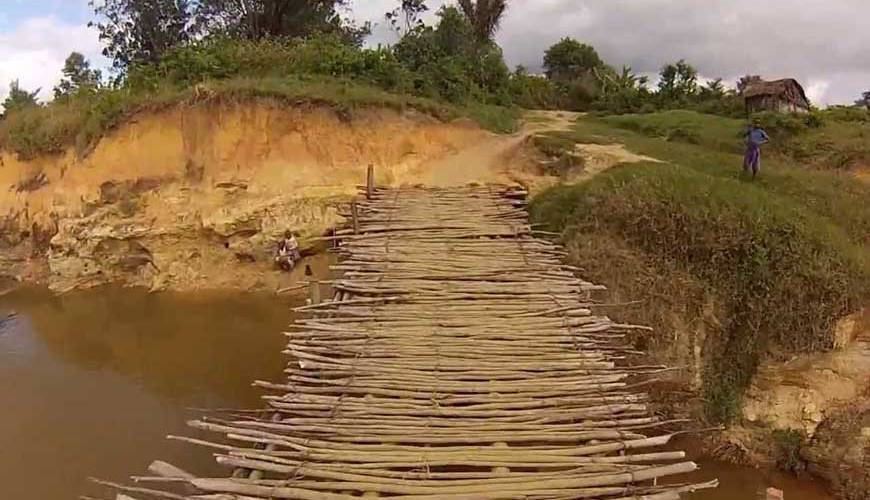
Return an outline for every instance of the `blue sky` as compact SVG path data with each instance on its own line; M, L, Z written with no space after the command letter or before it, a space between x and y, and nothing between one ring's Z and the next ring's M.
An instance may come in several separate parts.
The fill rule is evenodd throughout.
M768 79L794 77L802 82L816 104L851 103L870 87L870 58L866 57L870 41L870 16L866 15L866 0L615 0L512 0L498 37L510 65L522 64L534 70L540 68L543 51L566 35L594 45L608 63L618 67L629 64L638 73L655 74L662 65L685 57L706 78L721 77L732 83L745 74L759 74ZM97 66L106 66L96 32L86 26L92 14L87 0L0 0L0 99L4 99L9 81L18 78L26 89L42 88L42 99L49 99L67 54L74 50L84 53ZM371 43L390 40L382 15L398 4L398 0L355 0L352 14L356 19L379 22ZM428 0L434 10L446 0Z
M91 11L85 0L0 0L0 30L6 30L29 18L51 15L70 23L85 23L90 19Z

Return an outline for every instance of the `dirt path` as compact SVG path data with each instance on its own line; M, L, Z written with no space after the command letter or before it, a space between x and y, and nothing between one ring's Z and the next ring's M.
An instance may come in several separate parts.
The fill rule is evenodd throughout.
M414 176L423 185L445 187L478 183L509 183L517 181L528 168L530 160L522 150L528 138L537 134L570 130L583 113L563 111L531 111L526 114L520 131L511 135L492 134L485 140L474 146L422 164ZM647 161L659 161L652 158L632 153L620 144L607 145L589 144L577 144L575 153L584 158L584 169L579 175L572 177L570 181L586 180L618 164Z
M582 114L564 111L533 111L526 114L520 131L510 135L491 134L487 139L475 146L423 164L418 169L416 176L421 184L438 187L445 187L489 182L508 183L514 180L511 170L517 165L516 161L519 156L519 150L529 137L539 133L570 130L572 126Z
M571 179L574 182L591 178L619 164L645 162L653 162L660 163L660 160L647 156L636 154L626 149L624 145L620 144L577 144L574 151L584 159L584 169L579 175Z

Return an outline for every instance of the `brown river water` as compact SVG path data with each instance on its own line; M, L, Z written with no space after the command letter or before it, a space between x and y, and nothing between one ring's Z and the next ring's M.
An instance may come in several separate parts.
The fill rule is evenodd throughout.
M154 294L128 289L103 289L57 297L40 290L20 290L0 297L0 320L11 310L18 314L0 325L0 500L40 500L73 499L82 494L101 492L86 481L89 476L118 481L143 472L151 461L159 458L201 474L225 474L214 465L207 451L164 439L167 434L195 435L184 423L198 414L194 408L259 408L259 393L249 385L252 380L280 380L284 363L282 331L292 320L293 299L237 294ZM693 480L721 479L722 487L686 498L709 500L752 500L763 485L784 488L786 500L830 500L820 484L763 471L697 458L703 468ZM681 443L689 451L697 447L692 443Z

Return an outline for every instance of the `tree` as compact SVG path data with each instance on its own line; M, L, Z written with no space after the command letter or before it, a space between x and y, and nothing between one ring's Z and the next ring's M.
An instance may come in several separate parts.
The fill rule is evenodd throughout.
M100 39L104 44L103 54L112 60L115 69L123 72L133 63L155 63L168 50L185 42L190 38L189 27L190 17L188 0L89 0L98 19L88 24L97 27Z
M82 54L77 52L72 52L66 60L62 72L64 76L59 85L54 88L54 94L56 99L70 96L79 92L89 92L95 90L100 86L102 77L101 71L96 69L91 69L90 64Z
M438 13L439 21L435 29L435 43L445 56L469 56L474 53L477 45L474 33L474 28L470 21L458 10L454 7L450 6L445 6L440 9Z
M370 31L370 25L357 26L341 16L342 10L349 4L351 0L199 0L194 11L194 24L199 35L222 35L251 40L259 40L267 38L296 37L303 37L318 33L332 33L340 35L349 42L360 45L363 39Z
M413 75L415 87L419 93L430 96L439 96L452 102L461 103L472 99L505 104L509 100L508 89L510 72L504 61L500 47L490 40L482 43L477 40L470 22L456 6L444 6L437 12L438 22L435 26L426 26L405 35L392 49L398 62Z
M484 42L492 40L498 28L507 8L507 0L459 0L459 7L472 26L473 30L478 42Z
M29 107L38 105L37 96L41 89L36 90L31 92L26 90L21 87L18 80L13 80L9 86L9 93L3 103L3 107L6 115L14 111L20 110Z
M602 68L595 68L593 71L601 82L602 92L606 94L611 91L622 91L645 90L649 79L645 76L638 76L634 74L631 67L623 66L620 72L616 72L614 69L605 66Z
M855 102L856 106L861 106L866 107L869 111L870 109L870 90L869 90L862 93L862 98L858 100Z
M666 98L677 99L693 96L697 93L697 70L683 59L676 63L668 64L663 67L660 74L659 86L659 93Z
M385 17L390 23L394 30L401 35L403 29L406 34L424 27L424 23L421 16L430 9L423 0L401 0L401 6L391 11L386 13Z
M726 90L722 78L717 78L717 79L709 81L706 85L700 88L700 97L704 99L722 99L726 94Z
M598 69L605 67L603 62L596 51L592 46L581 43L571 38L563 38L562 40L548 49L545 54L544 61L544 69L548 78L558 83L568 83L593 73Z
M743 92L751 85L763 81L760 75L745 75L738 80L737 85L738 94L742 96Z

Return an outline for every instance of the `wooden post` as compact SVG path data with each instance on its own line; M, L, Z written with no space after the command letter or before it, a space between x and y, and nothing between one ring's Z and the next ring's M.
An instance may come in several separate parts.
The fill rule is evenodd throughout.
M321 303L321 297L320 282L316 280L310 282L309 286L310 288L310 299L312 305L316 305Z
M358 208L356 200L353 200L351 204L352 214L352 219L354 234L359 234L359 225Z
M366 195L367 199L370 200L373 198L374 190L374 166L369 164L367 171L367 181L366 188L367 186Z

